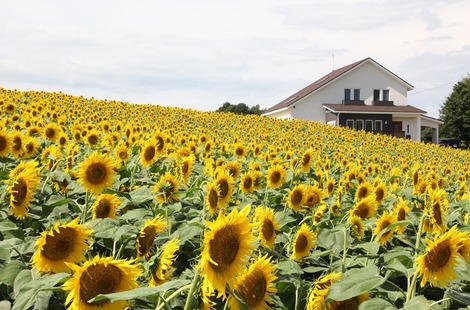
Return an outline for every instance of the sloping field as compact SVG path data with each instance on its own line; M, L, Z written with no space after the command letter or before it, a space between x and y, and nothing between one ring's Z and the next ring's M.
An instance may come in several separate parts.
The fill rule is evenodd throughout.
M0 89L0 194L0 309L15 309L134 309L266 309L459 309L470 305L470 190L470 152L304 121L284 120L136 104L71 96L62 93L26 92Z

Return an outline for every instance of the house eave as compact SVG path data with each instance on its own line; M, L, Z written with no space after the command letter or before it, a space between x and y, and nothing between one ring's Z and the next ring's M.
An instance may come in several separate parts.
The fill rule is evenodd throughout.
M281 112L289 110L289 107L285 107L280 109L275 110L265 113L261 114L261 116L268 116Z

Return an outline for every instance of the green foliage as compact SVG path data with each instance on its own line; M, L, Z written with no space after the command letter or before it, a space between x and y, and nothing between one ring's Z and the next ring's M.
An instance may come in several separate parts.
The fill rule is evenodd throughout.
M441 128L441 137L457 138L461 140L464 145L468 146L470 142L470 74L454 85L452 93L447 98L440 110L440 117L444 122Z
M259 105L256 105L250 108L244 103L240 103L236 105L228 102L225 102L225 103L215 111L220 112L230 112L236 114L248 115L249 114L257 115L261 115L263 111L264 110L261 110Z

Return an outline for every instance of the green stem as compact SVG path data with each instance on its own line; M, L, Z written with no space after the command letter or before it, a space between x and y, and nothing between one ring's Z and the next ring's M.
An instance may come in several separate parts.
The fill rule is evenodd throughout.
M162 302L155 308L155 310L159 310L166 306L170 307L168 303L170 301L179 295L184 291L190 288L190 286L189 284L180 288L173 293L165 299L166 298L161 298Z
M344 228L344 232L343 236L344 236L343 246L343 250L342 267L342 272L343 274L346 270L346 265L347 247L347 230L348 229Z
M89 199L89 192L87 191L85 195L85 204L82 210L82 223L83 225L86 221L87 213L88 213Z
M424 224L424 219L425 221L427 215L423 214L420 219L417 236L416 235L416 240L414 252L414 265L416 268L416 259L418 255L418 252L419 246L421 242L421 236ZM406 302L407 302L412 299L415 295L416 290L416 286L418 275L415 271L412 276L412 279L411 284L408 288L407 294L406 297Z
M429 305L430 308L435 305L439 304L439 303L451 300L451 298L444 298L440 300L434 302Z
M195 306L196 299L195 301L196 290L198 287L200 280L200 269L198 268L197 267L194 277L185 303L184 310L189 310L197 308L199 308Z
M129 236L124 242L123 241L119 249L117 255L116 253L115 259L119 259L120 256L123 250L132 239L136 238L136 236L134 235ZM121 239L122 241L122 236Z
M23 256L19 251L14 245L12 245L12 249L18 254L22 262L25 266L29 266L28 265L25 260Z

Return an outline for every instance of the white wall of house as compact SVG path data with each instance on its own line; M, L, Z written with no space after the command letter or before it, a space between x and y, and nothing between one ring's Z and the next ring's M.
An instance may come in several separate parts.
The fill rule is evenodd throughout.
M292 118L291 112L291 108L287 108L279 110L269 113L271 114L266 115L266 116L275 118L280 119L288 119Z
M381 97L383 89L388 89L390 100L394 102L394 105L407 105L407 97L408 85L385 70L369 62L365 62L358 67L340 77L336 80L308 95L300 100L292 106L291 114L293 118L316 121L325 123L325 115L322 104L327 103L341 103L344 99L344 89L348 88L351 89L351 99L353 99L354 89L360 89L360 100L364 100L366 105L371 105L373 100L374 89L381 90Z
M405 136L410 135L411 140L418 141L422 140L421 139L421 120L420 116L415 115L411 117L402 116L404 117L398 117L394 116L392 120L393 121L401 121L402 123L402 130L405 131Z

